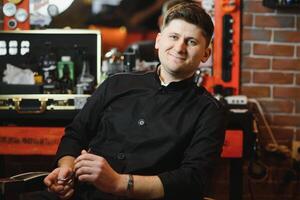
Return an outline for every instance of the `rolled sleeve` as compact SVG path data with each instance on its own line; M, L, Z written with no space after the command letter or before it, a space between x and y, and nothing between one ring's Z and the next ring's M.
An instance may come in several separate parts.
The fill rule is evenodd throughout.
M96 133L97 129L98 123L102 115L103 111L105 107L105 98L107 89L108 81L104 81L97 89L90 98L88 98L87 102L78 114L76 115L71 124L67 125L65 129L65 133L61 139L56 155L55 164L57 164L57 162L61 157L69 155L70 156L76 157L80 154L81 150L86 149L88 146L90 139L94 137Z

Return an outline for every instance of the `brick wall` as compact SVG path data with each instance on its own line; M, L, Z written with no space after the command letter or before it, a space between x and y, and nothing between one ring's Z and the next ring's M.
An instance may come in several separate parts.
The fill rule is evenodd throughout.
M299 141L300 139L300 60L300 11L296 9L288 9L282 10L270 9L262 6L262 0L244 0L243 21L243 33L242 38L243 42L242 59L242 81L241 92L251 98L256 98L262 104L272 128L275 133L275 137L283 132L285 133L285 136L279 136L280 142L286 144L290 143L294 133L298 133Z
M297 134L298 140L300 140L300 13L299 9L272 9L263 7L262 0L243 0L242 44L241 83L241 93L251 98L257 99L261 104L266 116L275 136L279 143L290 147L293 135ZM290 180L285 182L288 172L294 172L291 167L289 159L280 159L276 158L272 161L268 161L272 156L262 160L269 169L269 175L265 180L255 181L247 176L247 165L245 165L245 170L244 188L245 192L244 199L272 200L287 199L300 199L299 182L294 180L296 176L291 176ZM299 170L298 172L298 179L299 181ZM260 134L267 134L265 132Z

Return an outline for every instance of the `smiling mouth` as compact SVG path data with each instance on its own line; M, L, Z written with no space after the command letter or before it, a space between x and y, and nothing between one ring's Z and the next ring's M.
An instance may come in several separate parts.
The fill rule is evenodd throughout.
M181 56L175 55L171 53L169 53L169 55L177 60L182 60L183 61L187 58L184 56L185 57Z

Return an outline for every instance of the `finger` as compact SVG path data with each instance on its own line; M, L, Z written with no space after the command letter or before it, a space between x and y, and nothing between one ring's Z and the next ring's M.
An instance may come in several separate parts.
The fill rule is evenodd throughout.
M69 199L73 196L74 192L74 189L70 189L65 195L59 195L60 199L65 200Z
M75 177L75 173L74 175L71 179L70 178L66 184L67 185L71 186L72 188L74 185Z
M97 156L93 154L85 153L83 154L82 154L76 158L74 162L75 164L83 160L93 160L97 159Z
M65 182L68 182L70 178L71 180L73 173L71 170L72 169L63 169L61 170L60 171L57 178L57 183L60 184L65 184Z
M82 154L84 154L89 153L85 150L82 150L81 153Z
M81 175L88 174L92 174L93 171L92 168L88 167L79 167L81 168L77 168L79 169L75 171L75 176L78 177Z
M84 167L88 167L90 168L97 167L97 163L96 161L86 160L82 160L80 161L74 165L74 169L75 173L81 168ZM99 166L98 168L100 168Z
M63 191L64 187L63 185L53 184L48 188L53 192L58 193L59 193Z
M95 176L91 174L83 174L79 176L78 175L78 180L84 182L93 182L95 180Z
M69 192L72 188L70 185L66 185L63 187L63 191L62 189L58 194L63 196Z
M80 159L79 160L83 158L88 159L102 158L102 157L96 154L92 153L91 152L90 148L88 151L84 150L82 150L82 154L78 156L75 160L76 160Z
M64 178L63 179L59 179L57 180L57 184L64 185L71 185L69 184L73 182L75 177L75 173L73 171L72 174L71 174Z
M44 178L44 181L45 185L49 187L51 185L55 183L59 172L59 168L57 168L54 170Z
M43 181L46 186L49 187L52 183L52 181L50 177L48 176L46 177L45 177Z
M92 154L84 154L80 156L75 160L74 165L75 166L81 166L77 164L81 163L79 164L83 165L87 165L94 166L99 165L101 166L107 163L106 159L100 156Z

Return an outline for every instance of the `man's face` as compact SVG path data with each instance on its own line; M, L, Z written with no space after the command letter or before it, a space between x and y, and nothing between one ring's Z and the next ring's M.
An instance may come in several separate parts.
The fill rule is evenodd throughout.
M206 42L205 38L202 33L201 29L197 27L197 26L180 19L173 19L168 25L163 28L162 32L157 35L156 41L155 48L158 49L158 53L161 64L161 69L171 77L180 80L190 77L196 70L201 62L205 62L208 58L211 52L210 48L206 48Z

